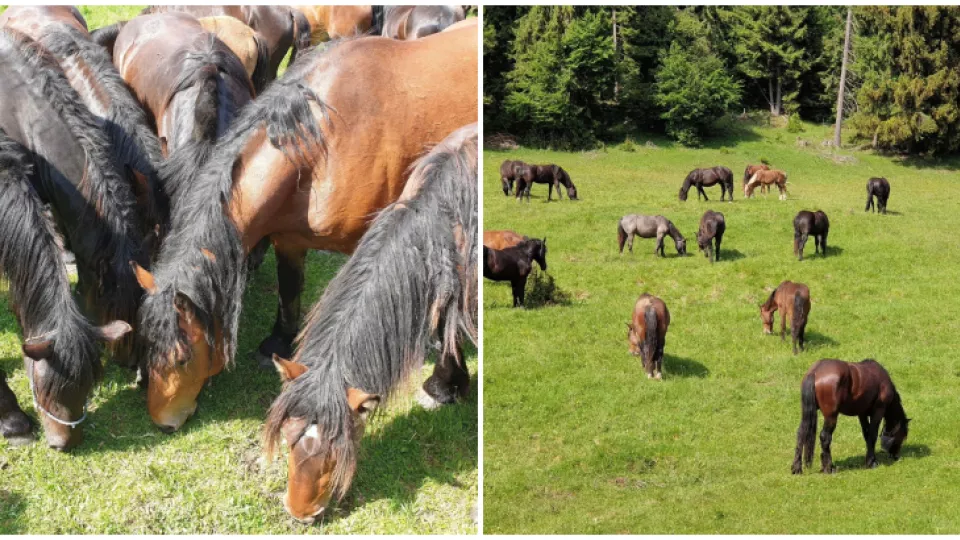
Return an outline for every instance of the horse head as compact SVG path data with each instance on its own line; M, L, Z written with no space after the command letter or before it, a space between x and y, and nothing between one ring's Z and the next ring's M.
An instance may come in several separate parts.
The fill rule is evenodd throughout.
M885 420L884 426L884 430L881 436L881 449L887 452L895 460L899 459L902 446L908 434L908 425L911 419L904 417L890 426L890 420Z

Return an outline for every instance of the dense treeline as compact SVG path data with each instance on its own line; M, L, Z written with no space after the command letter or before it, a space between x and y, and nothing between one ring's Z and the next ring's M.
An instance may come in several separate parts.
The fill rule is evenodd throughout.
M711 134L716 120L728 113L762 110L773 116L788 116L821 123L832 122L836 113L847 8L842 6L784 7L786 6L557 6L487 7L484 13L484 115L486 133L509 132L531 144L582 148L632 132L663 133L683 143L695 145ZM960 7L943 6L863 7L853 7L852 49L844 99L845 139L861 140L884 150L941 155L960 148Z

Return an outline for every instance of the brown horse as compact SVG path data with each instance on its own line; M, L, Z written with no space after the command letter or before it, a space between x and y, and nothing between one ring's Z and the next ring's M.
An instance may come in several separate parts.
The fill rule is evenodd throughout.
M437 33L465 19L465 12L462 6L442 5L417 5L413 6L375 6L374 20L382 20L380 35L394 39L405 40L413 40ZM379 8L383 13L379 17L376 12Z
M662 366L666 334L670 323L670 315L665 303L659 298L644 292L636 301L633 312L631 322L627 323L629 347L631 354L641 357L641 361L648 378L662 379Z
M679 201L686 201L689 189L694 185L697 190L699 201L701 197L707 201L709 200L706 193L703 188L713 186L719 184L721 188L721 202L729 191L729 200L733 201L733 173L729 168L721 166L716 166L711 168L701 168L695 169L689 173L681 187L679 193Z
M791 330L794 355L798 353L798 344L800 352L804 350L805 330L811 307L809 289L805 284L788 281L784 281L773 291L767 301L760 308L763 330L764 334L772 334L774 312L780 309L781 327L781 339L785 341L785 330L787 318L791 319Z
M745 171L742 183L745 191L747 184L749 180L756 172L770 170L769 166L765 164L761 164L759 165L747 165ZM767 189L767 185L761 185L761 193L764 193Z
M149 14L175 12L188 13L198 18L214 16L228 16L239 20L253 29L264 39L269 53L269 65L267 71L267 81L276 79L279 67L288 51L290 51L290 65L294 62L297 56L310 46L310 25L302 12L287 6L269 5L218 6L204 5L164 5L147 7L141 14Z
M13 28L37 40L46 33L48 27L52 25L65 24L85 34L89 33L87 24L81 13L74 6L10 6L0 16L0 27L6 27Z
M815 254L819 251L824 258L826 256L827 246L827 239L829 232L829 221L827 215L822 211L811 212L805 210L799 212L793 221L795 233L794 238L794 253L798 260L802 261L804 248L809 236L813 235L815 239Z
M310 26L310 44L314 45L336 39L364 34L372 28L373 20L373 10L371 5L297 5L292 7L304 15Z
M787 181L787 174L782 171L776 170L761 170L754 173L750 180L744 186L744 194L745 198L752 197L754 189L759 185L766 186L769 192L771 185L776 185L780 191L779 200L786 200L788 196L786 187Z
M483 236L483 245L492 249L501 250L518 245L522 242L530 238L510 230L494 230L492 231L484 231Z
M517 160L505 160L500 167L501 182L503 191L505 196L509 196L509 193L518 177L518 167L525 165L523 161Z
M821 449L821 473L832 473L836 471L832 458L831 450L832 436L840 414L859 417L863 437L866 443L865 467L872 468L878 466L875 450L881 419L884 423L884 430L881 437L881 446L894 460L898 460L902 445L907 437L910 419L906 417L900 396L886 370L875 360L867 359L855 364L833 359L824 359L814 363L802 380L801 390L802 419L797 434L797 445L792 468L792 474L801 474L804 462L808 469L812 464L816 441L817 409L824 415L824 427L820 434Z
M262 92L268 82L267 73L269 66L269 52L263 38L254 30L242 22L232 17L224 16L198 18L198 20L203 28L214 35L228 46L242 62L257 94Z
M155 275L138 268L139 279L147 292L138 327L148 345L143 358L149 368L148 407L154 421L168 431L178 429L194 411L199 390L210 376L234 361L240 305L246 281L246 255L267 236L276 250L280 298L274 330L257 348L261 365L273 370L272 354L288 358L300 322L300 301L306 252L312 248L352 253L375 213L401 195L413 162L429 147L462 125L477 121L477 28L473 27L407 42L378 38L349 39L305 55L244 110L185 193L186 203L174 206L172 231L161 250Z

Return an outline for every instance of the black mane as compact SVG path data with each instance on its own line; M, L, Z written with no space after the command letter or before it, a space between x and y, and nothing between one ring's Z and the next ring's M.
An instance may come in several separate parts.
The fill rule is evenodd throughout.
M30 178L34 173L32 159L26 150L0 129L0 271L9 282L10 303L14 308L25 337L37 337L49 332L55 332L53 356L47 360L53 367L37 389L38 398L43 402L50 398L56 399L68 387L83 386L99 379L102 374L96 331L81 314L74 301L66 269L61 257L61 241L55 230L53 221L32 186Z
M414 197L396 202L382 210L360 242L354 255L340 270L311 311L300 335L294 359L309 367L308 371L288 384L271 408L265 429L267 447L272 450L278 442L284 421L291 417L304 418L308 424L317 424L321 432L320 453L335 455L334 488L341 496L348 487L357 456L352 414L346 399L348 386L387 398L413 370L421 365L435 334L439 331L443 351L452 352L461 333L476 341L477 241L477 142L475 124L462 130L473 135L460 144L442 144L418 162L408 183L422 179L422 186ZM458 229L463 243L458 246Z

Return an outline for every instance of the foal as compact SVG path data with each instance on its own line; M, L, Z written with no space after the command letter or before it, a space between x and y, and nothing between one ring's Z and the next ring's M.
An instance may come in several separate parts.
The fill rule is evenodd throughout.
M819 251L825 258L827 247L827 238L829 230L829 221L826 214L819 210L815 212L811 212L805 210L798 213L794 220L794 228L795 232L794 245L794 254L798 256L798 260L803 261L803 251L809 235L815 236L815 254Z
M619 249L621 256L625 244L629 240L628 248L631 254L635 235L643 238L656 238L657 242L654 253L665 257L663 238L668 235L674 240L678 255L686 255L686 243L685 239L673 223L662 215L650 216L635 214L631 214L622 217L618 224L618 239Z
M805 329L811 307L809 289L805 284L788 281L784 281L772 292L767 302L760 306L760 310L764 334L772 334L774 312L780 309L781 327L781 339L785 342L785 330L787 318L791 319L791 330L794 355L798 353L798 344L800 352L804 350Z
M890 185L886 178L878 177L874 177L869 180L867 184L867 191L868 197L865 211L876 209L878 213L886 214L887 201L890 193ZM874 197L876 197L876 208L874 205Z
M771 170L769 166L765 164L758 165L747 165L744 175L742 183L746 193L746 186L748 182L753 176L756 173L760 171L766 171ZM766 185L761 185L761 194L766 190Z
M528 239L514 246L502 250L494 249L484 246L483 255L483 273L484 277L493 281L510 281L512 286L513 300L513 307L523 307L526 281L532 269L532 264L535 260L543 271L547 271L546 252L547 254L546 237L542 240L536 239Z
M709 209L701 218L699 229L697 233L697 240L699 248L711 262L719 261L720 250L720 246L725 229L725 219L723 214ZM715 250L711 244L712 239L715 243Z
M817 424L817 409L824 415L824 427L820 434L821 448L821 473L833 473L836 469L832 461L831 448L832 436L839 414L858 416L866 446L865 466L870 469L879 465L874 452L881 420L885 421L880 447L898 461L903 442L907 438L910 419L906 417L900 397L889 375L881 365L870 358L858 363L852 363L831 359L817 361L809 370L801 383L802 420L797 433L797 446L792 468L792 474L801 474L804 461L808 468L812 465Z
M771 185L776 185L780 193L779 200L786 200L788 196L786 185L787 183L787 173L777 170L761 170L756 172L744 186L744 194L745 198L752 197L754 189L760 184L762 193L764 187L769 191Z
M631 354L641 357L641 361L648 378L662 379L662 365L666 334L670 323L670 314L664 302L656 296L645 293L636 300L631 322L627 323L629 347Z

